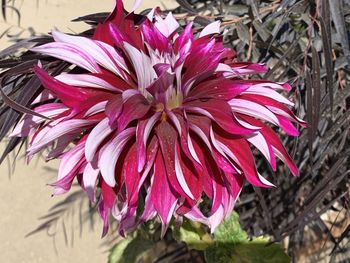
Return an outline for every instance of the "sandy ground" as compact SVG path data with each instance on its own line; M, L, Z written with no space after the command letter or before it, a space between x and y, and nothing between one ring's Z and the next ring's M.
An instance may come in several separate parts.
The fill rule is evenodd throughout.
M47 170L45 166L57 169L57 163L46 164L42 160L34 161L27 167L23 159L17 162L14 173L10 176L9 169L13 168L6 162L0 166L0 210L2 214L0 218L0 262L9 263L21 262L26 263L49 262L107 262L107 247L102 245L101 234L101 225L98 219L93 232L85 225L80 238L77 215L69 212L63 219L67 228L68 246L65 242L65 237L63 233L62 220L57 224L57 234L54 239L52 235L56 231L52 227L48 233L43 232L27 237L25 236L42 223L39 218L46 215L49 209L65 197L51 197L51 187L46 185L54 180L55 173ZM96 12L110 11L113 6L113 0L69 0L15 0L15 6L21 10L21 23L18 27L16 14L9 12L7 24L0 17L0 35L10 26L12 27L10 33L15 34L21 32L21 37L29 36L31 31L38 33L48 33L53 27L65 32L78 32L85 28L84 24L68 22L77 17ZM169 0L157 1L149 0L143 2L141 10L155 5L171 7L176 6L175 1ZM0 40L0 50L10 45L9 40L3 36ZM126 9L131 9L133 1L125 0Z

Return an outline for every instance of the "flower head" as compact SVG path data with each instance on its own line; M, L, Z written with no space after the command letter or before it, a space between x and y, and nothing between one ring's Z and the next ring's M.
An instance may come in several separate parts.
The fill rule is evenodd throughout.
M248 80L247 75L265 72L266 68L260 64L235 61L235 51L224 47L219 22L211 23L198 34L193 33L191 22L181 31L178 23L170 12L164 19L156 8L139 24L134 24L134 13L124 15L122 1L117 0L116 8L104 23L98 25L92 38L68 35L56 31L52 32L54 42L37 47L32 50L61 59L75 65L73 72L52 77L39 65L34 69L45 89L33 104L35 111L51 120L28 115L14 128L12 136L31 136L30 146L27 153L29 158L44 149L48 149L47 159L60 158L60 164L57 181L53 183L55 195L68 192L75 177L92 202L99 202L99 211L104 221L104 234L108 228L109 212L119 221L118 227L121 234L133 229L139 224L157 217L161 220L163 235L172 217L179 218L184 217L207 224L213 230L232 210L245 181L260 187L269 187L273 185L260 175L256 168L251 146L259 150L276 170L276 156L287 165L293 174L297 176L298 170L275 133L266 122L279 127L289 135L297 137L298 131L292 123L306 124L293 114L289 107L294 105L277 91L290 90L290 85L261 80ZM204 196L212 201L210 213L205 213L199 208ZM96 198L97 187L101 194Z

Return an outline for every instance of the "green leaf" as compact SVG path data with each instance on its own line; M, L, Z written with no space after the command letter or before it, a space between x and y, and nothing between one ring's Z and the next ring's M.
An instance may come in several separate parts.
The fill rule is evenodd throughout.
M142 259L146 259L148 250L155 244L152 241L145 239L139 235L134 238L124 239L113 247L109 256L109 263L131 263L138 262Z
M205 256L207 263L215 263L217 262L228 263L290 263L290 258L284 251L280 244L272 244L266 245L269 243L265 240L257 240L258 238L250 242L238 244L218 243L214 246L205 251Z
M269 238L259 237L249 241L247 233L242 229L239 223L239 217L237 213L233 213L231 217L223 222L216 230L214 233L215 239L215 243L206 249L205 254L206 261L209 263L214 263L218 262L223 263L257 263L255 262L264 263L286 263L290 262L290 259L280 244L269 244Z
M121 262L121 260L123 256L124 251L128 245L132 240L133 239L125 239L119 242L115 245L113 247L110 252L108 262L110 263L114 263Z
M213 241L211 237L206 231L200 223L196 222L189 221L185 221L180 228L175 228L177 227L172 226L173 232L173 237L179 242L185 242L190 249L203 250L207 249L209 246L213 244Z
M247 263L253 263L257 262L266 263L290 263L290 258L286 253L281 245L276 243L268 245L268 241L264 238L257 238L250 242L237 245L234 249L234 253L232 258L232 262Z
M239 217L237 213L233 212L231 216L218 226L214 233L215 239L215 241L227 243L236 243L247 242L248 240L248 236L246 232L241 228L239 221Z

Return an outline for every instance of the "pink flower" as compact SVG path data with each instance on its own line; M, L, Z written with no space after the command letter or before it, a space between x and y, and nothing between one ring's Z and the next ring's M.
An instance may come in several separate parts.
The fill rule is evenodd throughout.
M28 158L44 149L48 150L47 159L57 158L61 160L57 181L53 183L55 195L68 192L75 177L93 203L99 201L99 210L104 222L104 234L108 231L109 212L117 219L120 235L132 230L139 224L158 217L162 224L162 233L164 234L173 216L178 218L184 217L207 224L213 231L223 219L231 213L245 180L255 186L268 187L273 185L258 173L250 145L255 146L276 170L276 156L286 164L294 175L298 175L298 170L275 133L265 122L278 126L289 135L298 137L298 131L293 122L305 126L304 122L296 117L290 109L294 104L280 94L277 90L290 90L290 85L261 80L249 80L246 75L265 72L266 68L260 64L235 61L235 52L223 46L219 21L206 26L199 34L193 34L191 22L180 34L179 25L170 12L163 20L158 10L154 9L140 25L134 25L134 13L124 14L121 0L117 0L116 8L105 22L98 25L92 39L52 32L55 42L36 47L33 51L59 58L75 65L75 73L65 73L52 78L39 65L34 69L45 89L34 103L40 102L35 111L51 119L27 115L15 128L11 136L31 136ZM210 214L205 216L199 208L205 196L212 201ZM96 192L98 187L101 193L97 201Z

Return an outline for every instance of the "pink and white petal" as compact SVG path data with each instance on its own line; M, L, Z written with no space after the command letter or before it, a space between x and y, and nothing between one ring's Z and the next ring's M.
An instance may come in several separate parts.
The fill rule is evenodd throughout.
M152 65L150 58L145 54L137 49L133 46L126 42L124 42L124 48L126 51L133 65L136 72L138 84L139 89L143 94L146 89L153 81L157 76L156 73L153 68Z
M240 173L241 173L241 169L234 164L230 159L230 158L235 161L236 161L236 159L233 153L231 152L227 146L216 139L212 127L210 129L210 136L211 142L217 151L224 159L229 166L228 169L223 170L227 172L229 172L231 169L231 172ZM232 170L233 168L233 172Z
M233 99L229 101L230 106L231 106L233 111L236 112L250 116L262 119L272 123L276 125L277 126L279 126L279 122L277 117L268 109L260 104L248 100L242 99Z
M219 207L208 219L210 226L210 230L212 234L216 231L215 230L221 223L224 219L225 218L225 214L223 205L220 205Z
M30 104L32 105L42 102L49 100L54 98L54 97L50 91L45 89L34 99L34 101Z
M142 173L139 183L138 187L138 191L140 191L141 187L143 186L144 182L153 168L155 159L158 151L159 145L157 140L154 136L148 146L147 151L147 155L146 157L147 161L143 170Z
M82 158L84 157L84 153L85 141L82 142L74 146L70 150L63 154L63 155L61 159L60 164L58 171L58 180L60 180L66 176L73 171L77 169L77 165Z
M60 42L70 44L76 48L80 48L85 53L90 54L98 64L109 70L114 73L123 78L123 74L121 73L120 68L121 68L127 72L127 68L124 60L117 52L114 48L105 43L87 38L86 37L74 36L68 35L57 31L53 31L52 34L56 42Z
M255 63L251 62L238 62L231 64L232 69L236 72L236 73L244 75L249 74L255 74L266 73L268 69L264 64Z
M148 221L152 219L157 215L157 211L155 210L154 205L151 200L151 195L154 176L152 174L151 181L151 185L147 190L147 194L145 198L145 204L144 209L142 215L141 215L138 223L141 224Z
M187 183L183 172L181 166L178 154L178 153L179 150L177 146L175 150L175 173L178 181L181 187L185 194L187 194L190 198L194 200L195 198L189 187ZM194 176L193 174L192 176Z
M74 135L68 135L57 139L57 141L55 145L54 145L45 158L46 161L48 161L52 159L57 158L62 155L62 154L69 144L73 142L73 141L76 136Z
M135 0L132 8L130 12L131 14L133 12L141 6L143 0Z
M85 157L88 162L92 162L98 149L100 145L113 131L109 124L109 118L105 118L102 120L92 129L87 138L85 149Z
M220 21L215 21L209 24L205 27L204 28L201 32L199 36L200 38L209 35L216 34L220 33L220 29L221 23Z
M115 172L115 167L120 156L125 146L132 136L134 136L137 128L130 127L117 135L107 143L105 147L100 150L100 155L98 163L98 166L101 172L102 177L108 186L113 187L116 185Z
M91 107L85 112L84 117L85 118L90 117L97 114L105 111L106 107L108 101L102 101L100 102L99 102Z
M83 185L88 196L91 202L94 203L96 202L96 197L95 192L97 180L98 176L100 172L98 168L94 168L91 163L87 163L87 164L85 167L83 174Z
M290 101L286 98L274 90L270 88L266 87L262 88L263 87L258 87L255 85L253 85L245 91L244 90L243 94L250 94L255 95L253 94L261 95L267 97L268 97L282 103L292 106L294 106L294 103Z
M203 214L197 206L194 206L191 210L184 215L187 218L191 220L196 222L200 222L201 223L209 226L209 222L208 218L203 215Z
M172 33L176 31L179 26L178 22L176 20L170 11L164 21L161 16L156 14L155 17L156 21L155 24L156 28L166 37L169 37Z
M54 191L53 194L56 195L63 194L69 191L72 185L74 179L77 175L82 169L86 164L86 161L83 159L85 158L80 158L76 164L72 167L72 171L71 169L68 174L59 179L55 182L50 185L54 187ZM75 158L76 160L78 159L76 158Z
M224 209L225 219L229 218L233 210L235 203L233 196L231 195L229 190L225 187L223 188L222 197L222 202Z
M277 187L275 185L270 182L259 173L258 172L258 176L261 182L266 185L270 187Z
M47 132L43 135L40 139L36 137L32 144L29 148L28 151L28 155L32 155L38 152L43 148L55 140L62 136L66 135L77 134L86 129L94 125L97 121L95 120L91 120L71 119L73 120L69 120L63 121L54 126L48 128Z
M257 148L265 157L269 162L271 166L274 171L276 170L276 159L272 148L263 135L259 132L255 132L253 135L249 136L247 136L247 140Z
M267 109L268 108L273 112L276 114L280 115L290 120L290 121L294 121L300 124L301 126L306 127L306 122L303 120L299 118L295 115L287 108L280 108L276 106L267 105Z
M285 90L290 91L291 89L290 85L287 83L279 83L264 81L255 81L254 87L257 88L271 88L275 90Z
M187 143L189 151L193 159L199 164L201 164L201 163L198 156L196 151L193 145L192 140L189 133L188 134L187 139Z
M150 12L146 15L147 19L151 22L153 21L154 16L156 9L157 8L152 8Z
M94 88L107 90L116 92L117 91L122 91L115 87L108 82L94 75L88 74L70 74L66 73L64 74L60 74L54 78L68 85L81 87Z
M61 42L54 42L46 44L33 48L32 47L31 51L47 55L58 58L76 65L91 72L97 73L101 71L93 56L88 53L83 51L75 45Z
M48 120L37 116L29 115L27 114L22 121L19 122L9 136L12 137L16 137L14 136L21 137L28 136L32 130L32 128L36 128L38 125ZM35 111L48 118L54 118L68 109L64 104L60 103L51 103L43 105L42 105L35 108L34 111Z
M179 24L173 15L172 12L169 12L166 17L164 21L166 23L168 30L168 34L167 38L169 36L179 28Z

